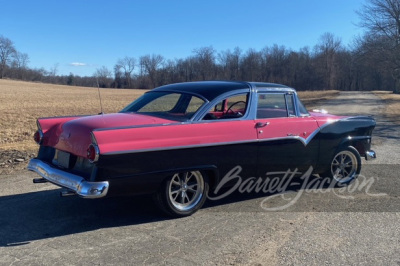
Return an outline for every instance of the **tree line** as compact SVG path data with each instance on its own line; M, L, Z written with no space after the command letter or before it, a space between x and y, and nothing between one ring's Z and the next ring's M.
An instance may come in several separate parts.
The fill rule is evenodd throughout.
M112 70L104 66L100 68L90 77L83 77L72 75L57 75L57 64L49 71L42 69L31 69L27 66L29 62L28 55L17 51L11 40L0 35L0 78L7 78L81 86L95 86L111 88L136 88L149 89L166 84L180 82L206 80L239 80L272 82L284 84L300 90L390 90L400 93L400 0L368 0L357 13L361 19L360 26L365 29L365 35L355 38L352 46L345 46L339 37L335 36L331 33L323 33L315 47L305 47L295 51L282 45L276 45L268 46L260 50L250 49L244 51L239 47L222 51L217 51L211 46L194 49L191 55L185 58L170 60L159 54L149 54L137 58L128 56L117 60Z

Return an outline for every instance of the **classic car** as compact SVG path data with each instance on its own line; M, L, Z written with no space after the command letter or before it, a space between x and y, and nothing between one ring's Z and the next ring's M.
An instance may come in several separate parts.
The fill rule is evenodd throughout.
M85 198L98 198L108 196L152 193L158 206L168 214L174 216L185 216L193 214L203 205L209 193L230 170L239 165L242 169L241 177L263 177L267 172L294 169L301 172L312 167L314 173L326 176L339 183L348 183L359 175L361 168L361 158L370 159L377 157L371 148L371 135L376 123L374 119L366 116L348 117L331 115L321 112L308 112L300 100L295 90L283 85L268 83L225 81L204 81L173 84L159 87L148 92L117 113L82 116L43 118L37 120L38 131L33 136L39 146L38 156L29 162L28 168L42 176L34 179L34 183L50 182L63 188L62 195L78 195Z

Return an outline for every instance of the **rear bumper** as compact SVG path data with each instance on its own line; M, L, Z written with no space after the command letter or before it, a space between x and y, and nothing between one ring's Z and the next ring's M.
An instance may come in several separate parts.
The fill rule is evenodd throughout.
M48 181L52 183L61 187L66 188L74 192L80 196L86 198L100 198L106 196L109 188L109 182L105 181L99 182L90 182L86 180L80 176L69 173L62 170L54 167L38 159L32 159L29 163L27 169L35 172Z

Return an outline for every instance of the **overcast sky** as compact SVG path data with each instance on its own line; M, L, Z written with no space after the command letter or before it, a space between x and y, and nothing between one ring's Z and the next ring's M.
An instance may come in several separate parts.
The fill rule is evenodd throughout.
M98 0L0 0L0 34L12 40L18 51L29 54L30 60L29 67L36 68L44 67L48 71L58 63L58 74L91 75L102 66L112 69L118 59L127 56L138 58L147 54L162 54L166 59L184 58L192 54L193 49L212 45L216 51L222 51L239 47L245 52L249 47L258 50L274 44L282 45L296 51L305 46L312 47L318 43L321 35L328 31L341 38L344 45L351 44L355 36L362 34L362 30L355 25L360 20L354 11L361 8L365 0L214 0L193 1L189 0L114 0L110 1Z

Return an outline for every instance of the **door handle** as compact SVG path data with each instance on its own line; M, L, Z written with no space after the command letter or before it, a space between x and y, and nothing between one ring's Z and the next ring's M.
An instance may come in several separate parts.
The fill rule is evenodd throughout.
M257 128L261 128L266 126L270 124L269 122L264 122L266 123L261 122L257 122L255 126Z

